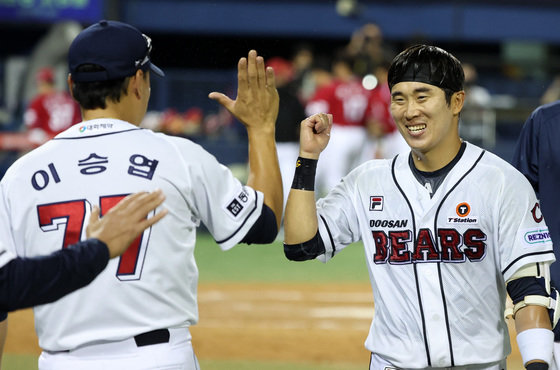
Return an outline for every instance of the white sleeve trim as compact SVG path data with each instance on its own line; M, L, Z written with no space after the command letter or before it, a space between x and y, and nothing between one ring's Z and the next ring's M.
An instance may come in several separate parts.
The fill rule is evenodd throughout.
M325 248L325 253L315 258L324 263L328 262L334 255L336 250L332 237L325 220L320 214L317 214L318 222L319 235L323 241Z

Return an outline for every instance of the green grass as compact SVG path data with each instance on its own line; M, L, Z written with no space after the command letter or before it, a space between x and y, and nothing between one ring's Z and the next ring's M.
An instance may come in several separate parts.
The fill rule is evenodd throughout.
M2 370L37 370L38 368L37 360L38 360L36 355L12 354L6 353L3 355L2 366Z
M195 256L199 268L200 282L218 282L222 281L235 282L305 282L309 283L334 282L369 282L369 278L362 243L357 243L349 246L333 259L325 264L316 260L301 262L288 261L284 255L282 242L278 241L268 245L252 245L240 244L227 251L222 251L208 233L201 233L198 237L198 243L195 249Z
M340 369L349 370L363 370L365 365L347 364L312 364L290 363L267 362L251 361L252 362L244 361L226 361L209 360L205 361L200 361L201 369L204 370L342 370Z

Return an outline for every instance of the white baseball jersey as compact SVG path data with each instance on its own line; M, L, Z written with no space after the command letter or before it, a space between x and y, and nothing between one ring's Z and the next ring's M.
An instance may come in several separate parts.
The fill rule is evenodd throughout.
M6 239L6 236L0 236L0 268L4 267L6 264L16 257L12 251L7 248L7 243L1 239ZM0 208L0 223L4 224L0 226L0 228L8 225L4 225L9 221L8 215L5 213L5 209Z
M10 261L15 258L14 254L7 250L3 243L0 240L0 269L4 266Z
M367 349L399 368L447 367L474 364L487 364L503 360L510 352L508 329L503 317L506 298L505 282L519 267L533 262L554 260L549 233L541 214L535 194L526 179L505 161L468 143L464 153L431 198L427 189L418 182L410 168L407 155L401 154L393 160L375 160L367 162L353 171L325 198L318 201L319 230L327 252L317 258L327 261L349 244L359 240L363 241L374 296L375 312L368 337L365 343Z
M229 170L201 147L185 139L163 135L115 119L97 119L75 125L17 161L7 172L1 183L0 207L8 216L0 226L0 238L21 257L47 254L84 238L85 228L93 204L99 205L103 214L127 194L161 188L167 197L163 206L170 211L164 219L143 233L121 258L111 259L108 266L90 285L55 302L35 308L35 325L41 347L52 352L72 349L95 342L120 340L156 329L186 327L197 322L198 316L196 295L198 272L193 254L196 240L196 229L200 222L204 224L222 249L229 249L241 241L261 214L264 196L236 180Z

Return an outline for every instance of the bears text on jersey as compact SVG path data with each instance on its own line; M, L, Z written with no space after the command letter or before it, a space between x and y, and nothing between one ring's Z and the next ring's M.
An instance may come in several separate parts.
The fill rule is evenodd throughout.
M486 244L487 236L481 229L469 229L461 234L457 229L443 228L437 230L437 241L433 238L432 230L425 228L419 230L418 234L413 243L413 232L409 230L388 231L379 230L371 231L375 243L374 264L404 264L428 262L448 262L455 263L468 261L475 262L481 261L486 255Z

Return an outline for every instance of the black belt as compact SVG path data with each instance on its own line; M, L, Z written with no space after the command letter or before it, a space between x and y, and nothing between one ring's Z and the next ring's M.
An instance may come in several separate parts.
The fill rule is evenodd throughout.
M168 343L170 338L170 333L168 329L159 329L155 330L134 336L135 343L139 347L151 345L164 343ZM60 351L46 351L53 354L60 353L67 353L72 352L69 350L64 350Z
M170 333L168 329L159 329L137 335L134 338L136 345L139 347L151 345L164 343L168 343L170 338Z

